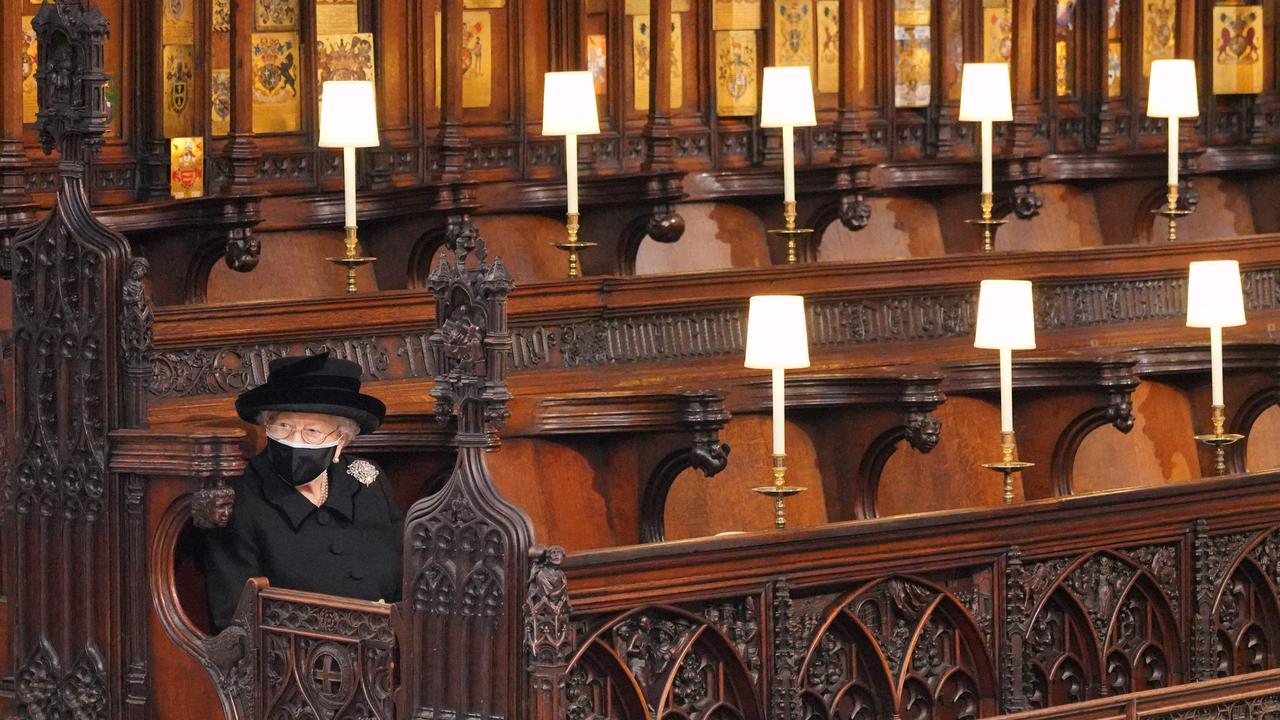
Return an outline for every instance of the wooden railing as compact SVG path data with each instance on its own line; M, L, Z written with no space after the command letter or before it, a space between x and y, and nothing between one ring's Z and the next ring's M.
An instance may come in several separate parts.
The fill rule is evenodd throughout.
M1265 671L1182 686L1146 691L1054 708L1024 712L1001 717L1011 720L1258 720L1275 716L1280 710L1280 671Z
M973 717L1062 704L1276 667L1280 636L1280 599L1274 590L1280 550L1280 474L1271 473L1161 488L1033 502L994 510L938 513L780 533L763 533L571 554L563 562L571 610L572 651L565 652L563 709L569 715L634 719L676 710L699 720L725 705L734 718Z

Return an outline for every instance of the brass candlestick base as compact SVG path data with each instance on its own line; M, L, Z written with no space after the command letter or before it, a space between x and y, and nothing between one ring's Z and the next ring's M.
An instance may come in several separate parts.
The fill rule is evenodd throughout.
M981 219L968 219L964 222L982 227L983 237L983 252L992 252L994 248L994 239L995 229L1007 222L1003 219L996 219L992 217L994 205L992 193L981 193L980 203Z
M1176 226L1178 217L1189 215L1192 211L1178 208L1179 190L1177 184L1168 185L1166 197L1167 202L1166 206L1151 211L1155 214L1168 218L1168 242L1174 242L1177 238Z
M356 294L357 290L355 271L357 267L374 262L378 258L370 256L362 256L358 254L357 228L349 225L345 230L345 255L340 257L328 257L327 261L346 267L346 292Z
M785 454L773 454L773 471L774 479L772 485L752 488L753 491L759 494L773 497L775 502L775 528L784 530L786 526L785 507L785 498L804 491L808 488L795 486L787 486L785 482Z
M784 215L785 227L781 229L774 229L768 230L769 234L784 237L787 242L787 264L798 264L798 240L812 235L813 229L796 228L796 220L797 214L795 201L784 201Z
M1002 432L1001 437L1002 461L997 463L986 463L981 466L1003 474L1004 481L1003 492L1003 499L1005 504L1013 504L1013 475L1026 468L1034 466L1034 463L1013 460L1016 447L1016 441L1015 432Z
M584 242L578 240L579 227L579 213L568 213L566 226L567 234L567 241L550 243L555 247L568 252L568 269L567 278L580 278L580 270L579 251L596 246L595 242Z
M1217 475L1225 475L1227 471L1225 460L1225 450L1227 446L1235 443L1244 438L1243 434L1225 433L1225 409L1223 405L1213 405L1211 409L1211 420L1213 427L1213 432L1209 434L1203 434L1194 436L1196 440L1213 448L1215 453L1215 471Z

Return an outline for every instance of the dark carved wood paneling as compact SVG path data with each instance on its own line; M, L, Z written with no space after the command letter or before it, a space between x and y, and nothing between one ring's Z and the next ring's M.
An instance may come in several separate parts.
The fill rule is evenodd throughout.
M10 591L6 624L15 661L14 696L16 713L25 717L141 717L149 694L144 528L141 512L145 489L138 478L111 470L109 432L146 423L146 381L150 374L151 313L143 285L147 265L131 261L127 240L99 223L89 212L87 168L109 127L103 54L108 23L100 12L83 1L44 3L32 22L39 40L39 138L46 152L58 150L57 197L47 217L17 232L12 244L15 380L22 389L15 398L12 452L6 453L7 479L3 494L5 575L24 580Z
M522 585L527 577L532 533L527 516L498 493L484 461L484 451L497 443L496 430L508 418L506 381L511 345L505 302L514 284L499 258L489 259L484 242L465 216L451 226L447 243L453 258L443 258L428 280L436 302L436 325L428 341L436 417L442 422L456 417L458 456L454 471L440 491L413 504L405 520L404 606L397 626L404 666L403 691L397 698L398 713L406 717L465 715L483 720L514 717L528 685L522 663ZM446 677L437 666L440 658L470 656L472 661L454 665Z

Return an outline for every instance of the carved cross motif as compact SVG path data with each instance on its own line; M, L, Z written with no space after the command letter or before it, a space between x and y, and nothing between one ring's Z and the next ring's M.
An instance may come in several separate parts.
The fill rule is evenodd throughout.
M311 676L313 682L322 694L331 698L335 698L341 693L343 684L343 674L340 669L338 661L332 654L326 652L318 655L313 664Z

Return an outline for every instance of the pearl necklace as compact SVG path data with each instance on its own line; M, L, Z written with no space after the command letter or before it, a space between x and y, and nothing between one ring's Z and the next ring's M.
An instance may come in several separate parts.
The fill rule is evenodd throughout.
M327 501L329 494L329 490L330 488L328 478L328 474L327 469L321 473L320 477L323 481L323 486L317 507L324 505Z

